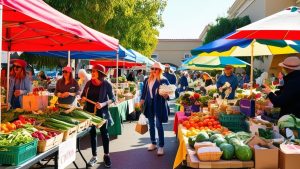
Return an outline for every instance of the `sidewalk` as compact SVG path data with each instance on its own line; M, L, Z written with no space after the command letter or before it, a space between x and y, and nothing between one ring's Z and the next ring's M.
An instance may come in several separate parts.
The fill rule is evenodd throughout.
M112 139L110 143L110 155L112 163L112 169L172 169L174 160L176 155L178 145L176 137L173 130L174 111L171 110L171 114L169 117L169 123L164 124L165 136L165 146L164 148L165 152L165 156L157 156L156 151L150 152L147 151L147 146L150 142L149 132L143 135L141 135L135 132L135 122L125 122L122 127L122 135L116 139ZM84 155L88 161L91 157L91 151L90 147L89 136L86 137L81 140L82 146L81 148ZM102 162L103 152L102 146L98 147L98 154L99 162L91 168L96 168L103 169L105 168ZM85 168L84 163L79 154L77 154L76 162L79 168ZM72 164L67 168L74 168L76 167ZM99 143L101 145L101 139L102 138L98 137ZM171 109L173 108L173 104L171 104ZM179 167L183 169L187 167Z

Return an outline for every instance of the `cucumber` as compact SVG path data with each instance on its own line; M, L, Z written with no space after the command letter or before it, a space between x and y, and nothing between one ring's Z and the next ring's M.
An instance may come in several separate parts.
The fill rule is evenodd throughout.
M52 118L65 122L76 125L80 123L81 122L77 120L68 116L58 115L55 115L51 116Z
M59 124L48 122L47 121L42 124L43 126L55 129L64 131L69 129L70 128Z
M91 119L91 116L84 112L79 110L74 110L71 114L72 117L86 119Z
M58 124L68 127L70 127L71 128L76 126L77 125L70 124L66 122L61 121L56 119L50 118L49 118L45 121L47 121Z

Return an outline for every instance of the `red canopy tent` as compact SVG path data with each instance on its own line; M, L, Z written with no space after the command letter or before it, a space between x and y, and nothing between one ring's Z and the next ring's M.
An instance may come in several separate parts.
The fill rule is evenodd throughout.
M90 63L90 65L101 64L106 67L114 68L117 67L117 62L113 60L91 60ZM118 63L118 67L130 68L134 66L140 66L143 64L133 62L123 61L119 61Z
M0 44L0 49L7 51L71 51L69 50L78 51L118 51L118 40L112 37L106 35L88 27L81 23L59 12L41 0L24 0L20 1L12 0L0 0L0 6L3 5L3 9L0 14L2 16L2 20L0 16L0 22L2 22L2 30L0 30L0 35L2 35L2 44Z
M98 51L100 50L105 51L118 50L118 40L92 29L77 21L65 15L54 9L43 1L41 0L24 0L20 1L12 0L0 0L0 2L3 6L2 41L3 45L2 49L6 51L52 51L73 50L82 51L91 50Z

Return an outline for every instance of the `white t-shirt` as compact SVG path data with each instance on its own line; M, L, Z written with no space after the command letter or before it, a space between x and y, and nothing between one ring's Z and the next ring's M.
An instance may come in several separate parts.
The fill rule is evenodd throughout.
M151 100L153 98L152 91L153 86L156 80L157 79L152 79L149 83L148 81L149 85L148 83L149 89L149 93L150 91Z

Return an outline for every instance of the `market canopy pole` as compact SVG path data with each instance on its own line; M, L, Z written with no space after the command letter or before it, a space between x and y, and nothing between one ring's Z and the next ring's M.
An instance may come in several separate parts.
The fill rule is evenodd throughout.
M250 86L251 84L250 89L250 95L252 95L253 89L253 82L254 76L253 78L254 64L254 43L256 42L255 38L251 43L251 64L250 79Z
M68 66L71 66L70 61L71 55L70 50L68 50Z
M116 69L116 89L118 89L118 76L119 76L118 72L118 68L119 56L119 52L117 52L117 56L116 54L117 58L117 62ZM118 95L119 94L115 93L116 97L116 102L118 99Z
M2 70L2 65L1 67L2 63L2 39L1 41L2 37L2 25L1 27L2 23L3 8L3 6L4 5L0 4L0 38L1 36L0 41L1 39L0 44L0 51L1 49L0 58L0 70ZM1 102L3 101L0 101L0 125L1 123L1 112L2 114L1 107ZM0 96L2 92L2 90L1 92L2 88L0 85ZM0 75L0 80L1 78L1 73Z

